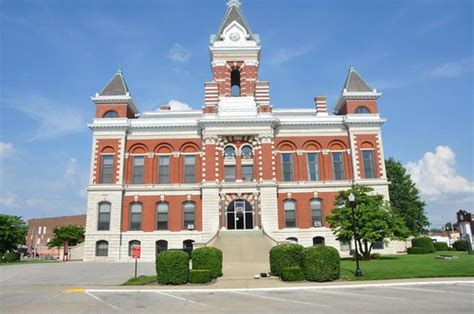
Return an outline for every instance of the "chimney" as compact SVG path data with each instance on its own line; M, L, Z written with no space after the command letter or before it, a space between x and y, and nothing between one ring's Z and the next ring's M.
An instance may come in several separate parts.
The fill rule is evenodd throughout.
M170 111L171 109L170 105L169 104L165 104L160 106L160 111Z
M326 116L328 115L327 108L326 100L326 96L317 96L314 98L316 109L316 114L322 116Z

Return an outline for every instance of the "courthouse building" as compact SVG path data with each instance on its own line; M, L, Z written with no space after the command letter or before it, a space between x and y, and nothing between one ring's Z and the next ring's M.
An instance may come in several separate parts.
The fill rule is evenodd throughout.
M130 245L141 244L142 259L154 260L157 250L190 248L194 245L207 243L223 230L238 232L257 230L278 241L293 241L304 245L325 244L347 253L350 245L336 240L325 218L331 211L338 191L349 188L354 184L368 185L388 198L388 183L385 170L381 128L385 120L379 115L377 101L380 95L351 67L346 75L341 73L341 93L336 103L329 108L323 95L314 97L314 107L307 109L272 107L270 95L270 82L261 80L259 73L261 44L259 36L252 31L242 13L239 1L231 0L217 33L211 36L209 48L211 69L210 81L204 83L204 97L201 110L176 111L164 106L158 111L140 112L132 97L121 71L117 72L106 86L92 98L96 106L96 117L89 126L92 131L92 151L88 194L85 260L130 261ZM392 253L397 250L395 246L379 244L378 249ZM312 102L313 95L308 95L308 101Z

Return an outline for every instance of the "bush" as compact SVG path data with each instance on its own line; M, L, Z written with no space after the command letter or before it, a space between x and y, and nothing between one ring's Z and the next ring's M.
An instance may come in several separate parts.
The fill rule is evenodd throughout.
M411 247L407 249L407 253L410 254L426 254L431 253L427 248L419 247Z
M449 249L449 248L446 242L436 242L432 244L434 245L434 246L436 250L437 251L448 251Z
M305 280L305 276L303 271L301 267L299 266L291 266L289 267L284 267L281 271L281 279L284 281L301 281Z
M284 267L297 266L301 266L302 258L302 254L303 246L297 244L290 243L274 246L270 251L270 267L272 275L280 276L281 271Z
M381 258L381 254L379 253L374 253L372 254L371 255L371 259L377 260Z
M416 247L425 248L425 249L427 252L425 253L431 253L436 251L432 239L428 237L419 237L417 238L413 238L412 241L412 247Z
M469 244L467 240L458 240L453 243L454 250L455 249L457 251L468 251L468 246Z
M222 251L216 248L212 247L202 247L195 249L192 253L192 267L194 270L203 269L209 270L211 272L212 278L216 278L222 276L222 262L223 258Z
M183 284L188 282L189 272L189 255L181 250L168 250L164 251L157 255L156 260L156 265L157 279L158 283L163 284L170 284L174 285Z
M207 283L211 281L212 281L213 277L212 273L210 270L206 269L194 269L190 271L189 278L189 282L192 283L198 284Z
M340 257L339 253L335 248L326 246L314 246L303 249L303 259L302 266L306 281L307 280L312 281L331 281L339 278L340 274Z
M11 251L6 253L2 256L1 261L3 263L10 263L18 261L20 258L20 254L17 252Z

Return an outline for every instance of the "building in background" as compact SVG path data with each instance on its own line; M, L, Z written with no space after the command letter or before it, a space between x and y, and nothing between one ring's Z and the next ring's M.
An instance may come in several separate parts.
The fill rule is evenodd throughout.
M315 96L313 107L308 109L289 109L275 108L270 104L270 83L259 78L261 44L259 35L253 32L242 13L239 1L231 0L217 33L210 37L211 81L204 83L204 100L201 111L175 111L165 105L159 111L139 112L120 70L103 89L92 98L96 106L95 119L89 126L92 131L92 151L88 194L85 260L131 261L130 249L133 244L141 245L142 259L153 261L157 251L170 248L188 249L197 243L207 243L221 230L247 231L257 229L276 240L297 242L303 245L324 244L332 246L348 255L350 244L337 241L324 217L330 214L337 193L356 184L368 185L388 199L388 183L385 169L381 127L385 120L380 116L377 101L380 95L351 66L345 79L341 73L342 92L332 111L328 108L325 96ZM387 246L379 242L374 249L379 252L392 253L405 250L404 243L394 241Z
M47 257L62 257L62 249L53 248L49 249L47 243L54 237L53 228L70 225L76 225L85 227L86 223L86 215L75 215L73 216L67 216L44 218L37 218L28 220L28 233L26 237L27 254L32 256Z
M474 220L471 213L466 211L467 210L459 210L457 213L457 220L458 228L460 235L461 239L468 240L471 245L471 246L474 251Z

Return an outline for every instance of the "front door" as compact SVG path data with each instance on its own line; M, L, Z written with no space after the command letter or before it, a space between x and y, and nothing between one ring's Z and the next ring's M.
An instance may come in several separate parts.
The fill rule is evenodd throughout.
M226 217L227 217L227 229L232 230L236 230L253 229L253 209L250 203L244 200L239 199L233 201L228 205Z

